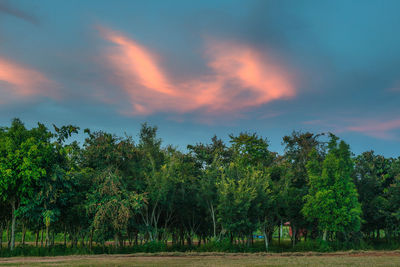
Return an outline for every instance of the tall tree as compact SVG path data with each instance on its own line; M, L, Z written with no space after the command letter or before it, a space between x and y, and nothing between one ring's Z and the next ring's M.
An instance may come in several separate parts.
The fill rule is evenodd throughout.
M52 135L43 124L39 123L37 127L30 130L26 129L23 123L18 119L14 119L10 127L2 129L0 135L0 195L2 199L8 202L11 207L12 217L11 240L11 251L15 246L15 230L17 211L20 206L28 203L32 197L34 190L38 183L38 181L46 176L54 156L54 150L50 140Z
M99 239L103 242L109 238L111 233L114 233L115 246L121 246L122 242L121 236L126 233L129 219L141 208L145 201L144 196L127 190L126 185L120 176L113 172L105 169L101 175L96 178L95 183L89 196L89 211L93 213L93 225L96 230L98 239Z
M221 139L217 138L217 136L213 136L210 144L205 144L199 143L195 145L188 145L188 149L197 162L201 171L201 176L199 180L200 192L203 201L202 203L208 212L212 227L211 233L213 238L216 238L217 234L217 209L216 207L218 202L217 185L221 177L221 169L225 168L232 159L232 149L228 148Z
M330 141L328 146L329 150L321 166L317 151L313 149L310 156L310 160L307 164L307 168L309 176L309 191L305 198L306 203L303 208L304 215L310 220L316 220L318 224L318 228L323 232L323 240L326 240L328 232L335 233L341 233L347 238L349 233L356 232L360 229L360 223L361 207L358 201L358 195L353 180L353 164L349 147L344 141L337 143L338 138L331 134Z
M389 182L385 188L385 192L384 196L387 201L387 204L384 209L386 211L385 222L385 235L387 239L393 238L394 235L397 234L397 239L400 235L400 190L400 156L399 158L391 160L391 164L387 181Z
M304 197L308 192L308 177L306 165L310 158L310 153L314 148L320 160L322 160L325 152L325 147L324 143L320 141L320 137L324 134L314 134L309 132L303 133L294 131L290 136L283 136L283 143L285 146L285 152L281 164L286 166L285 179L285 186L283 192L283 200L285 207L284 211L285 211L284 217L290 222L290 226L292 230L292 241L294 246L299 236L300 229L305 229L313 227L304 217L301 211L304 205Z
M370 236L372 232L373 235L376 230L378 239L379 237L380 229L384 229L387 216L388 216L388 211L386 208L389 204L384 192L389 186L394 181L390 174L392 164L391 160L379 155L375 155L373 151L367 151L358 156L355 160L355 183L357 187L359 195L359 200L362 207L362 230L365 234Z

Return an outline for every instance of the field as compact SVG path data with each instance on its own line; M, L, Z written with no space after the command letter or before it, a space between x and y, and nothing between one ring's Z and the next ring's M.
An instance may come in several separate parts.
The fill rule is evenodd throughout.
M0 266L325 266L400 266L400 251L380 252L372 251L366 252L351 252L329 253L294 253L272 254L262 253L254 254L236 253L238 254L215 253L168 253L146 254L116 255L74 256L44 257L24 257L4 258L0 259Z

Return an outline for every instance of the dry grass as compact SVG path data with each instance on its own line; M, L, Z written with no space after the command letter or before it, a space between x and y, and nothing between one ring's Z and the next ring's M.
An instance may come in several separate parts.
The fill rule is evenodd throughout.
M203 267L208 266L325 266L400 266L400 251L381 252L375 251L369 252L352 252L330 253L299 253L269 254L265 253L251 254L239 253L235 254L213 253L168 253L146 254L116 255L73 256L47 257L24 257L6 258L0 259L0 266L199 266Z

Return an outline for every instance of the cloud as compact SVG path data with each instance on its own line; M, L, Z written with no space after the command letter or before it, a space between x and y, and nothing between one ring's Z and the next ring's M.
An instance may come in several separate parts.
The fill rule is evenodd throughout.
M339 118L327 120L322 120L320 119L307 121L303 121L303 125L307 125L321 127L326 131L330 131L336 133L356 132L366 136L372 137L377 139L390 140L399 140L399 136L394 132L400 129L400 119L390 119L392 120L374 118L376 119L354 118L348 117L345 119L339 119Z
M361 124L353 126L349 126L345 129L348 131L354 132L358 132L368 136L380 139L392 140L397 138L393 131L400 129L400 119L395 119L393 120L386 121L378 120L371 120L365 121Z
M391 87L390 87L388 91L395 92L400 92L400 82L398 81Z
M127 113L134 115L145 115L162 112L171 112L183 114L193 112L199 112L205 114L216 114L236 112L246 109L257 107L275 100L292 98L297 94L290 74L279 64L259 51L248 45L234 42L225 42L213 40L207 42L205 56L209 70L208 75L200 75L193 78L181 80L171 80L167 71L160 62L160 57L146 47L118 32L103 28L99 28L102 37L113 44L105 53L106 64L110 65L112 82L122 88L129 99L130 109Z
M0 14L2 13L19 18L28 22L36 25L39 24L39 21L37 17L24 11L13 6L6 0L0 0Z
M1 97L0 104L4 103L4 100L9 100L17 98L27 98L39 95L44 96L53 97L53 98L57 97L57 93L53 90L56 86L55 82L51 81L44 75L38 71L20 64L0 57L0 93Z

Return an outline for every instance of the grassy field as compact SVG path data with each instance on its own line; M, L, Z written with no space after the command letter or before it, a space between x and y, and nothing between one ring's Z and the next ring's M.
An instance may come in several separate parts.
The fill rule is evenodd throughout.
M370 251L368 252L317 253L295 253L273 254L260 253L258 254L249 254L241 253L235 254L213 253L168 253L146 254L115 255L75 256L45 257L22 257L6 258L0 259L0 266L203 266L303 266L400 266L400 251Z

